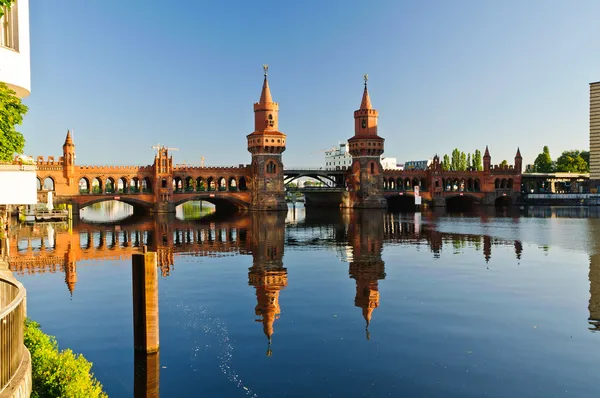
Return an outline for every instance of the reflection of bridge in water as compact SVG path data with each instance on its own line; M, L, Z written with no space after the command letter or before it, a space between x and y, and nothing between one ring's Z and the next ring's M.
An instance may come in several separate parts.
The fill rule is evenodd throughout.
M328 212L308 211L300 221L286 224L284 214L260 214L252 213L232 219L220 220L215 218L197 221L183 221L164 215L153 218L129 219L118 225L94 224L79 222L70 231L60 224L38 224L31 226L12 226L9 244L9 265L16 274L52 272L64 272L66 283L71 294L75 289L77 278L77 263L84 261L83 265L98 265L97 260L128 260L145 246L158 253L158 265L164 278L174 271L175 256L216 257L236 255L252 255L254 264L249 270L249 284L256 288L257 301L256 312L269 339L273 332L273 326L280 313L278 294L288 285L287 272L283 262L284 248L296 250L322 248L334 250L342 261L349 263L349 275L356 280L357 288L355 305L362 308L365 319L369 324L374 309L379 305L378 281L385 279L385 265L381 256L384 245L417 244L428 248L434 258L443 258L445 253L453 254L466 248L481 252L483 265L491 260L493 247L511 247L517 260L521 258L524 245L518 240L502 239L485 235L440 232L435 228L436 213L425 213L418 219L373 210L360 212ZM592 256L590 262L590 323L597 329L600 322L600 297L600 278L596 277L598 267L592 260L598 256Z

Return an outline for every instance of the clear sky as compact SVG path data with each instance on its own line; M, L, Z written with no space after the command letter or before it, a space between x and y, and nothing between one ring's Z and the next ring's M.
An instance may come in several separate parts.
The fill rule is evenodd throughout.
M233 165L250 162L245 136L253 131L253 103L259 100L262 81L262 64L269 64L269 80L274 100L280 103L280 130L288 135L284 164L291 166L323 164L323 151L353 136L353 112L360 106L364 73L368 73L372 106L379 111L379 134L386 139L385 155L403 161L429 158L435 154L450 153L454 147L470 152L489 144L493 164L507 159L511 165L518 145L526 163L531 163L544 144L549 146L554 159L565 149L589 149L589 82L600 81L600 0L555 1L551 0L453 1L368 1L340 0L264 1L30 0L32 93L24 102L31 108L21 129L27 139L26 154L60 156L67 128L74 130L78 164L151 164L153 157L152 145L159 143L181 149L173 153L175 163L199 163L203 155L207 165Z

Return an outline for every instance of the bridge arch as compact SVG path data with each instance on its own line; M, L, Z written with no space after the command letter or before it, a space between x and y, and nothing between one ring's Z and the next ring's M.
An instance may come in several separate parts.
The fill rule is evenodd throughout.
M43 190L48 191L54 191L55 189L55 183L53 178L49 176L47 176L43 181Z
M247 210L251 205L247 202L232 196L221 196L213 194L205 193L200 193L198 194L192 195L174 202L174 206L176 207L187 202L194 201L203 201L211 203L215 205L217 211L235 212Z
M249 181L248 182L247 178L242 176L241 178L240 176L238 183L238 187L240 191L246 191L247 189L247 185Z
M115 181L113 177L108 177L105 184L105 192L108 193L114 193L115 191Z
M81 193L85 194L90 193L90 182L88 178L86 177L81 177L78 183L79 187L79 193Z
M36 177L37 183L37 190L40 191L42 190L42 183L39 177Z
M506 196L502 195L504 196L500 196L495 199L494 204L497 207L504 207L509 206L513 204L512 198L510 196Z
M197 179L196 177L196 191L198 192L205 191L206 189L206 184L203 178L202 177L198 177Z
M103 191L103 185L102 181L99 177L95 177L92 181L91 185L92 191L92 193L102 193Z
M94 204L109 201L117 201L125 203L130 205L134 207L134 209L140 209L148 210L153 208L154 204L137 198L134 195L133 197L127 196L123 196L116 200L114 196L96 196L87 200L83 200L79 202L79 208L80 210Z
M467 193L460 194L447 196L445 199L446 203L446 209L450 211L457 211L470 210L481 203L480 198L474 195L471 195Z
M402 195L385 195L388 205L388 210L395 212L413 212L416 210L415 201L415 196L411 193L407 193Z
M152 185L151 180L147 177L146 177L142 179L142 192L147 193L152 193Z
M118 179L117 184L117 192L120 193L127 193L128 182L126 178L127 177L122 177Z

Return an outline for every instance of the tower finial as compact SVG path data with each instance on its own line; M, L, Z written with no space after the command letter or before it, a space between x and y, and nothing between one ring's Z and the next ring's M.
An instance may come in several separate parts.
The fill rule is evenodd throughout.
M365 74L364 77L364 82L365 86L367 86L368 78L368 74Z
M265 78L267 76L268 72L268 68L269 68L267 64L263 64L264 74Z

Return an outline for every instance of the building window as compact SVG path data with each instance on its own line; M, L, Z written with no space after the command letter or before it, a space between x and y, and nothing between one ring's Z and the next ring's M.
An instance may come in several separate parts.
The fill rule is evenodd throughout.
M277 172L277 167L275 163L273 162L269 162L266 166L266 172L270 174L273 174Z
M10 48L19 51L18 30L18 11L17 2L14 2L9 10L6 6L2 7L4 14L0 20L0 46Z

